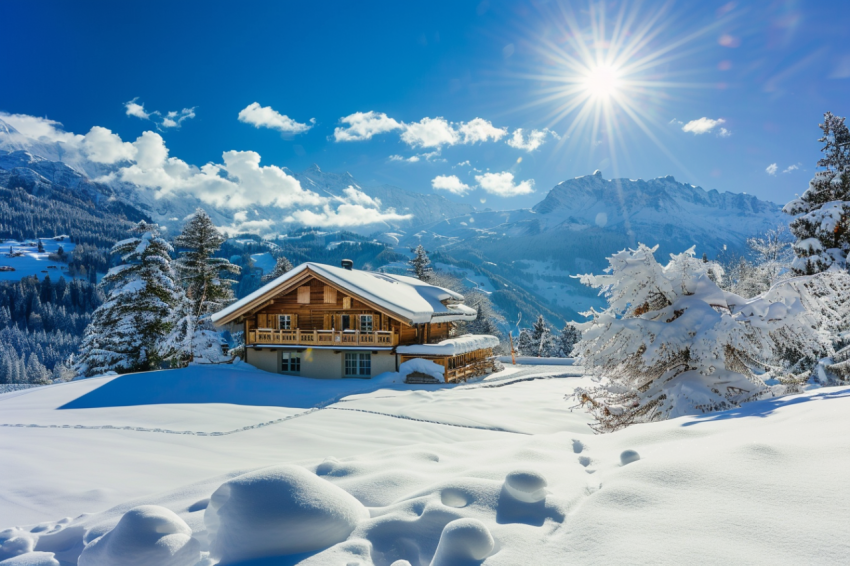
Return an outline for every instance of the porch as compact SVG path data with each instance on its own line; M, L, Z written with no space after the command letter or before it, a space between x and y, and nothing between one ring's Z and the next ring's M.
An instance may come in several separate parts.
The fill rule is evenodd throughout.
M365 332L349 330L345 331L327 330L314 330L310 331L298 329L292 330L279 330L267 328L256 328L248 331L246 345L291 345L308 346L373 347L393 347L398 345L398 334L391 331L381 331Z

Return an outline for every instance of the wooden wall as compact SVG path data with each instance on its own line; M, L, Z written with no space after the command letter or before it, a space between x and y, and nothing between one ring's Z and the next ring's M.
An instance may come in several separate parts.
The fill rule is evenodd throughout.
M352 316L351 324L353 329L359 329L359 322L355 315L368 314L373 315L373 330L390 330L399 335L399 344L433 343L449 338L451 323L444 323L423 325L418 329L380 312L351 296L346 294L343 290L328 286L322 281L311 277L310 280L297 287L273 297L274 303L263 308L247 318L248 329L257 328L277 328L277 315L288 314L297 316L297 322L293 322L293 329L298 328L305 331L341 329L341 315L347 314ZM303 302L306 298L306 290L300 291L302 302L299 302L299 288L309 287L309 305ZM351 308L343 308L349 304Z

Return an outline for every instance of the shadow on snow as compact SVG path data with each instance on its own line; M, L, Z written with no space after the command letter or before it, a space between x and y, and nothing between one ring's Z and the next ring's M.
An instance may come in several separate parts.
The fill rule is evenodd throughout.
M850 388L844 388L837 390L822 391L816 393L769 399L746 403L738 408L693 417L692 421L686 422L681 426L691 426L706 422L712 422L744 417L767 417L779 409L796 404L840 398L850 397Z

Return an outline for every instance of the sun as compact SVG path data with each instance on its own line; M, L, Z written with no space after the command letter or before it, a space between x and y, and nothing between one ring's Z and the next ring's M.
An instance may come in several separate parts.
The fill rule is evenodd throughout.
M614 67L607 65L601 65L589 68L582 82L584 88L591 97L598 98L608 98L617 94L620 87L620 75Z

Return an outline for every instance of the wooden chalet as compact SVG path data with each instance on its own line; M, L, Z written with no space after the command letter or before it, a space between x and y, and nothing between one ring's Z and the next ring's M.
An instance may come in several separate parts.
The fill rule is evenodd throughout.
M218 326L229 326L232 331L243 330L245 338L245 361L265 371L319 378L367 378L387 371L398 371L400 364L415 357L429 359L445 368L445 381L454 381L483 373L492 361L492 349L499 341L491 336L449 338L454 322L475 320L477 314L475 310L462 304L463 295L425 283L415 278L353 269L351 261L345 260L342 267L313 263L304 263L253 293L214 315L211 320Z

